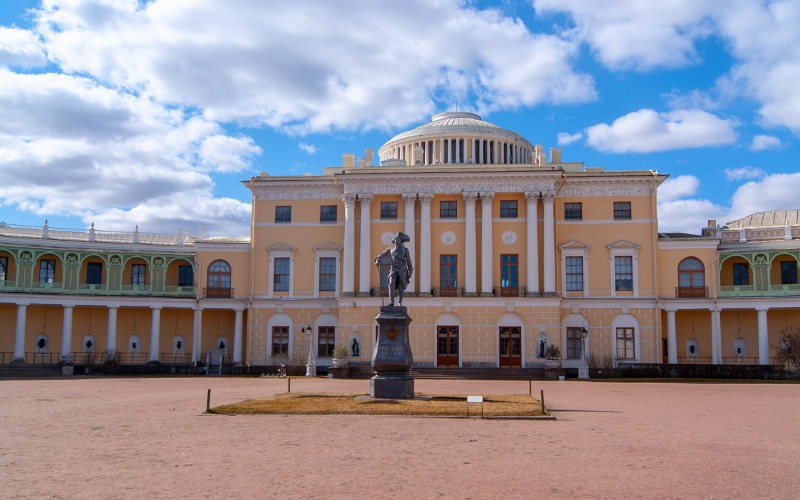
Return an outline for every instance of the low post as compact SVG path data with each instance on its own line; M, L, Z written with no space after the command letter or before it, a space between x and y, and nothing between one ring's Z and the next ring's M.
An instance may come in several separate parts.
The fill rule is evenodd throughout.
M210 408L210 401L211 389L209 388L207 392L207 405L206 412L209 412Z
M544 389L540 390L540 395L541 411L544 415L545 411L544 398L543 394L543 390Z

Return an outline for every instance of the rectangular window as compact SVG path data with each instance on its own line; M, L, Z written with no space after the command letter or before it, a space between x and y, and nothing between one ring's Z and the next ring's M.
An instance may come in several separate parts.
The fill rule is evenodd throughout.
M575 202L571 203L564 203L564 218L568 220L582 220L582 202Z
M566 285L566 291L583 291L583 257L579 256L567 256L565 259Z
M457 255L440 255L440 296L453 296L457 295Z
M319 291L335 291L336 281L336 257L321 257L319 260Z
M635 359L635 345L634 328L616 328L616 339L617 359L626 359L628 360Z
M273 289L275 291L289 291L290 265L290 258L274 258L274 266Z
M518 254L503 254L501 257L501 295L512 295L518 292Z
M179 268L178 286L193 286L193 270L192 266L188 265L180 265Z
M332 357L335 345L335 327L329 326L330 327L320 326L318 329L318 357Z
M793 261L783 261L780 263L781 269L781 284L798 284L797 267L797 262Z
M337 205L323 205L320 209L320 222L337 222Z
M381 202L381 206L380 219L397 219L397 202L392 201L390 202Z
M145 285L146 269L146 264L133 264L131 270L131 285L141 286Z
M283 327L273 327L272 338L272 355L288 355L289 337L289 327L281 326Z
M440 218L457 218L457 201L440 201Z
M7 279L8 261L8 257L2 256L4 257L0 257L0 281L4 281Z
M631 202L614 202L614 220L631 220Z
M566 355L567 359L581 359L583 351L583 340L581 332L584 329L580 327L567 327L567 351Z
M54 283L56 261L52 260L44 259L40 261L39 278L39 283Z
M734 285L737 286L749 285L749 267L747 263L733 263L733 277Z
M632 256L615 256L615 291L633 291L633 277Z
M95 262L87 262L86 281L87 284L102 284L102 264Z
M517 200L500 200L500 218L516 218L518 215L517 204Z
M275 223L291 223L291 206L275 206Z

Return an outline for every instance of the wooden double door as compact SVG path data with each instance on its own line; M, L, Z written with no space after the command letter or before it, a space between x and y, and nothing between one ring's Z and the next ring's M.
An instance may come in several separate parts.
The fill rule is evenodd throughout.
M521 361L522 357L521 352L521 327L499 327L499 367L522 367Z
M456 326L439 326L437 330L437 367L459 367L459 328Z

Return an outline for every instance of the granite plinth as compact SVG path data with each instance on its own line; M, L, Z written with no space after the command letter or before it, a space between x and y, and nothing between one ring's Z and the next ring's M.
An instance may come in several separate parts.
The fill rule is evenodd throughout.
M373 351L371 364L376 373L370 383L370 394L372 398L401 399L414 399L414 380L409 374L413 361L408 332L411 319L408 315L406 307L402 306L382 306L376 320L378 324L378 338Z
M386 373L381 373L374 376L370 381L370 397L374 399L414 399L414 379L405 372L400 372L396 374Z

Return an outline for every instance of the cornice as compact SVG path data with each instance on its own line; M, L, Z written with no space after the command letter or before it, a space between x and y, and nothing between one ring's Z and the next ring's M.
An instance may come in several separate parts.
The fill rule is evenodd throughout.
M555 172L526 174L517 172L501 173L489 173L483 172L472 174L435 173L376 175L372 173L368 175L350 175L339 178L346 193L391 194L403 193L430 194L457 194L466 192L495 193L541 192L554 191L561 180L560 173Z
M558 194L559 197L615 196L639 196L652 195L662 180L658 177L650 177L642 179L632 178L620 176L619 178L613 179L604 178L600 179L595 178L591 179L579 179L571 178L566 181Z

